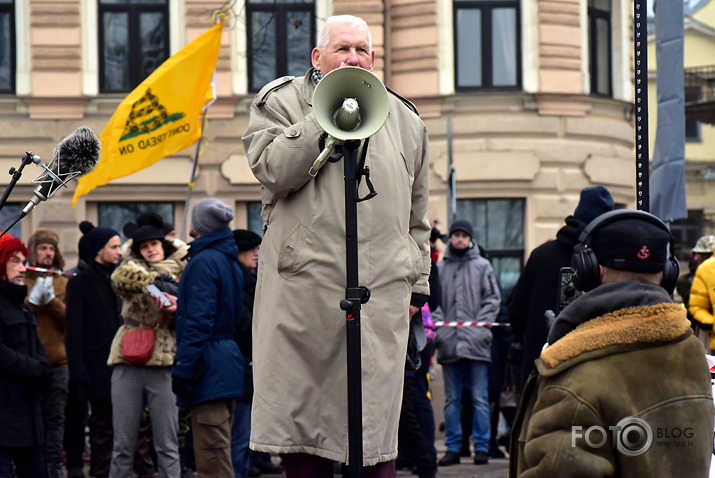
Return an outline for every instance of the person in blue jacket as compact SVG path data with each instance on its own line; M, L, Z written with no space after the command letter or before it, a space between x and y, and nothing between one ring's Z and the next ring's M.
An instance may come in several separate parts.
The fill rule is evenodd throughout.
M189 260L180 280L176 310L176 329L177 349L172 370L172 388L177 397L177 405L191 409L191 421L198 476L209 476L215 478L234 478L231 456L231 425L237 399L243 393L243 359L233 335L241 320L243 293L243 278L237 262L238 249L228 225L234 216L231 207L214 198L207 198L198 202L192 209L190 235L196 239L190 243Z

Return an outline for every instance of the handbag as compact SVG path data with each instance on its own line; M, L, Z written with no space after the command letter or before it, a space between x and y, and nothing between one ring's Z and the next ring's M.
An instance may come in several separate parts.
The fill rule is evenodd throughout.
M138 328L129 330L125 322L126 331L122 338L121 347L121 353L126 363L134 365L142 365L149 361L153 354L156 335L154 328Z
M499 396L499 406L500 410L510 412L517 408L519 400L519 393L514 376L513 365L507 361L505 369L505 377L503 386Z

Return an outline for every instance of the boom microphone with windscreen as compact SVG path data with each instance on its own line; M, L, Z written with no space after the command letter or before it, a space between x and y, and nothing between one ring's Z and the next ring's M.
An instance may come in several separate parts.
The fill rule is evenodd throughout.
M33 197L23 210L20 219L24 217L42 201L49 199L61 187L66 187L68 181L76 177L81 176L91 171L97 164L99 160L99 153L101 146L99 139L91 129L85 126L81 126L72 133L59 142L54 151L52 161L49 166L41 163L45 171L31 182L40 184L33 192Z

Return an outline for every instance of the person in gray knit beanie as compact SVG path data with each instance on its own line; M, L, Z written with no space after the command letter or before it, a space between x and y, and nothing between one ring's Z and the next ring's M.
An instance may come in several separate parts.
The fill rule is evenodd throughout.
M191 217L192 225L197 235L194 237L199 237L207 234L215 230L228 227L230 222L234 217L233 211L230 206L215 198L206 198L195 204L192 210Z

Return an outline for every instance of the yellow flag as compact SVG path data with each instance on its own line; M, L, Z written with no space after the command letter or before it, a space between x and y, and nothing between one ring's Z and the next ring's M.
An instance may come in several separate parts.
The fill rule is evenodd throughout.
M102 147L100 161L91 172L79 179L73 198L73 209L79 198L97 187L145 168L167 156L189 147L201 136L201 114L208 102L214 99L212 80L220 49L223 22L222 20L163 63L121 102L100 135Z

